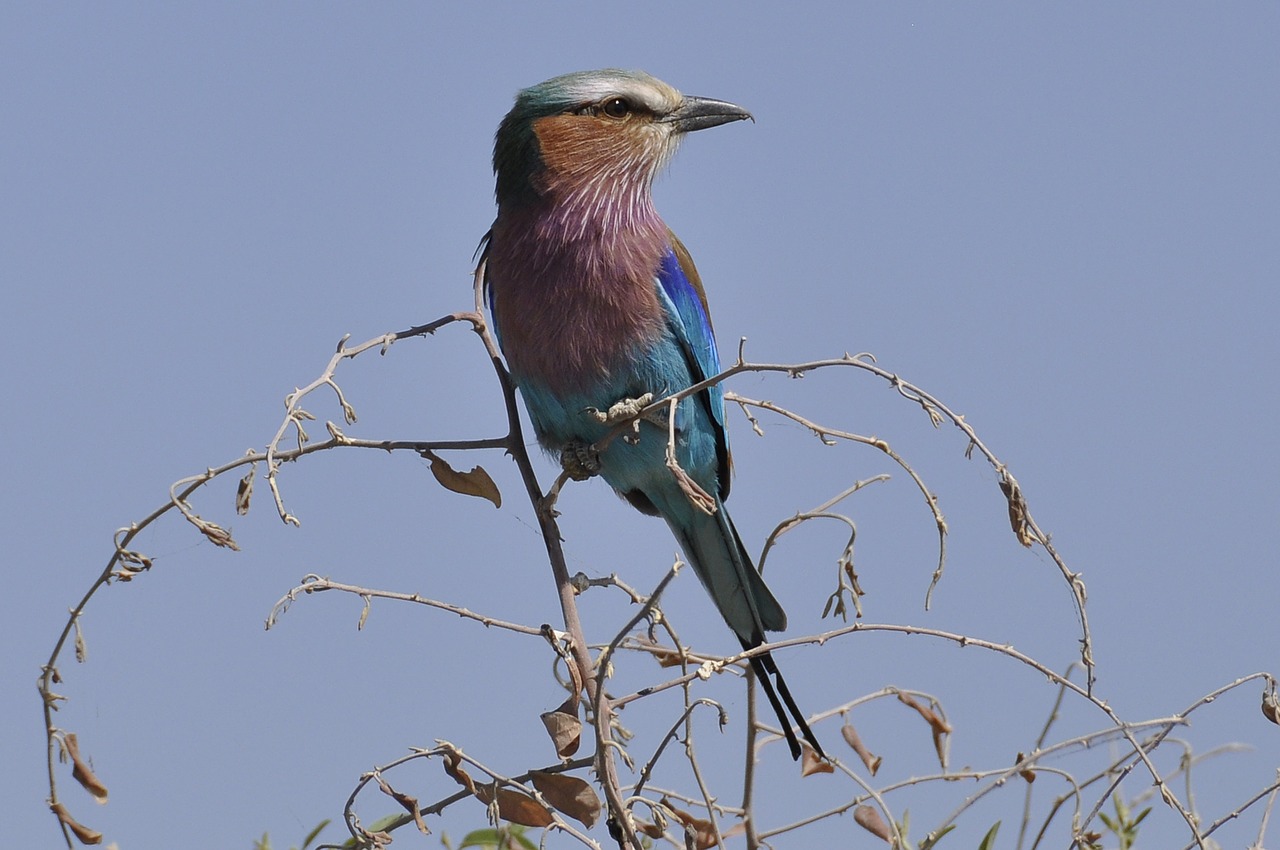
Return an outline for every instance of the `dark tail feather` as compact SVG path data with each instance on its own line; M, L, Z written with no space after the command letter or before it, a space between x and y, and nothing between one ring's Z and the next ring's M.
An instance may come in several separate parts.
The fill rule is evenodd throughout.
M825 754L791 694L775 662L770 654L766 653L749 659L753 670L780 724L794 760L799 760L802 753L800 745L792 728L792 718L803 737L821 758L826 758ZM744 649L749 650L753 648L743 641Z
M750 650L764 643L764 631L783 631L786 627L785 612L754 566L722 503L717 499L715 514L710 515L694 510L682 493L676 492L672 504L653 501L679 540L695 572L710 594L718 610L738 637L744 649ZM802 752L791 721L820 757L826 757L791 694L772 657L766 653L749 658L751 665L779 721L794 759L800 760Z

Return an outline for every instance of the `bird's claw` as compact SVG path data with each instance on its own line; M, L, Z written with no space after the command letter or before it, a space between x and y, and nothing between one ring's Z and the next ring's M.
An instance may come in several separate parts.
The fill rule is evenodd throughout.
M599 474L601 466L599 455L592 445L578 440L572 440L561 448L560 461L563 470L572 480L579 481L586 480Z
M613 425L630 420L635 420L645 408L652 403L655 395L651 392L647 392L635 398L624 398L611 405L607 411L602 411L590 407L585 410L594 420L603 425Z

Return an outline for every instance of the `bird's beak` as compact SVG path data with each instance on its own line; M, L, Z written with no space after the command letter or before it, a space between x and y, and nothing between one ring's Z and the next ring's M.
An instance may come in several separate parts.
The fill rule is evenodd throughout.
M738 105L728 102L714 99L691 96L684 96L679 107L661 119L665 123L671 123L677 131L682 133L709 128L740 120L755 120L750 113Z

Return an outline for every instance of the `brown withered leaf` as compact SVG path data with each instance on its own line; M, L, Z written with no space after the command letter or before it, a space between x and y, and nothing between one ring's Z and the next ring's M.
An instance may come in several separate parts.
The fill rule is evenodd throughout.
M1011 527L1019 541L1025 547L1032 547L1034 540L1029 523L1027 505L1021 491L1020 486L1014 477L1006 471L1002 471L999 485L1008 502L1008 511Z
M679 651L662 645L645 637L637 639L644 651L650 654L662 668L680 667L686 658Z
M62 803L54 803L49 806L62 824L72 831L81 843L87 845L101 844L103 837L101 833L84 826L72 818Z
M570 758L578 751L581 741L581 723L577 716L566 712L563 705L561 709L543 713L540 717L554 745L557 755L561 758Z
M717 841L714 826L710 820L698 818L689 813L674 807L668 798L664 797L662 800L663 804L685 828L686 836L692 836L696 850L705 850L716 845Z
M1274 691L1264 692L1261 708L1265 718L1274 724L1280 725L1280 699Z
M566 659L566 668L571 680L572 688L568 697L558 711L577 716L580 700L585 686L584 678L575 658L570 654Z
M871 753L865 746L852 724L847 721L841 728L841 732L846 742L857 754L873 778L882 762L882 758Z
M668 821L662 809L653 807L650 811L653 818L653 822L648 822L638 819L635 822L636 829L641 833L651 838L657 839L664 836L668 825Z
M430 831L425 824L416 798L393 789L379 773L377 777L380 790L391 798L412 815L416 826L422 835L429 835Z
M461 756L456 752L448 752L443 757L442 764L447 774L474 795L480 796L475 783L461 766Z
M859 805L854 812L855 822L874 835L889 843L893 842L893 832L885 822L876 808L869 805Z
M239 546L232 537L230 531L213 522L196 517L192 520L201 533L211 542L217 546L235 551L241 551Z
M805 777L820 773L834 773L834 766L828 761L820 757L808 742L801 742L803 755L801 765L801 776Z
M589 784L580 778L566 774L531 771L530 776L533 785L555 809L591 828L598 821L601 811L600 799Z
M1023 767L1018 772L1020 777L1024 779L1029 784L1034 782L1036 778L1034 770L1029 767ZM1015 760L1015 764L1020 763L1024 760L1026 754L1019 752Z
M948 742L947 733L941 731L935 726L932 731L932 737L935 750L940 765L945 772L948 766Z
M554 822L554 817L550 811L527 794L508 788L497 788L496 797L499 818L508 822L533 828L546 827ZM477 786L476 796L487 805L492 803L495 798L495 791L492 785Z
M672 649L655 645L654 649L649 650L661 668L682 667L687 659L682 653Z
M477 785L462 767L461 755L454 750L443 754L442 764L447 774L465 788L479 800L487 805L491 805L496 799L499 817L509 822L531 827L540 828L549 825L554 819L549 810L527 795L520 792L504 788L495 789L493 784Z
M251 464L250 471L238 482L235 500L235 509L237 514L242 516L248 513L252 496L256 469Z
M84 663L87 659L87 644L84 638L79 616L76 616L73 621L74 631L74 652L77 662Z
M899 701L915 710L930 726L935 750L940 764L945 770L947 765L947 736L952 732L952 728L942 716L930 707L924 705L910 695L899 691L897 697Z
M430 468L437 481L444 487L453 492L487 499L496 507L501 508L501 495L496 485L486 471L481 466L475 466L468 472L461 472L452 468L444 459L430 454Z
M108 789L96 776L86 762L82 758L78 748L77 736L73 733L67 733L63 737L66 752L73 765L73 778L92 795L97 803L106 804L108 800Z
M945 734L952 732L952 727L936 712L931 708L922 704L909 694L900 692L896 695L899 701L917 711L929 724L936 733Z

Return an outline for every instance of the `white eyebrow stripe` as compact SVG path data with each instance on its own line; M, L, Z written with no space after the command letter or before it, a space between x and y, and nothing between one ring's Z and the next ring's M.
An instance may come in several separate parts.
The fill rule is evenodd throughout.
M620 96L634 101L656 114L664 114L677 107L681 99L679 93L669 87L659 86L642 79L618 77L581 80L568 91L575 100L586 103L602 100L610 96Z

